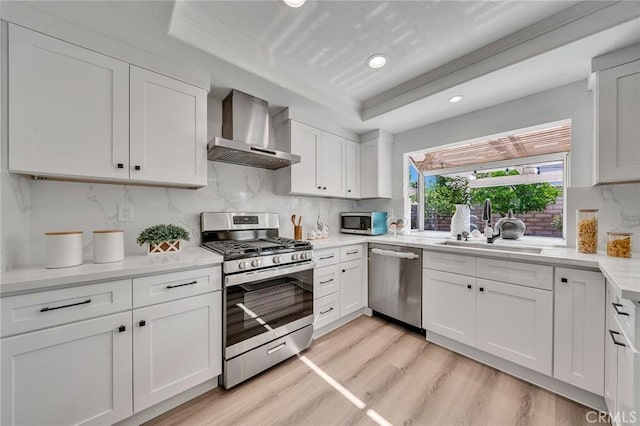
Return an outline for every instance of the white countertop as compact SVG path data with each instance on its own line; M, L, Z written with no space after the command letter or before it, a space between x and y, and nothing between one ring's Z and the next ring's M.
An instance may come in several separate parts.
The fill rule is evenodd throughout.
M545 239L530 239L514 241L497 240L494 244L498 246L537 246L543 248L540 254L501 251L472 247L444 246L442 242L450 238L447 233L426 233L421 235L394 236L390 234L379 236L338 235L327 239L311 240L314 248L318 250L355 244L378 243L433 249L461 254L488 256L513 260L544 263L560 266L599 269L609 281L620 289L622 298L640 301L640 262L637 258L625 259L610 257L603 253L590 255L578 253L575 249L562 246L550 246ZM110 264L99 264L87 263L75 267L55 269L46 269L42 267L28 267L4 272L0 281L0 295L43 289L74 284L82 282L101 281L123 277L159 273L174 270L214 265L222 263L223 257L199 247L188 247L180 253L154 256L140 255L126 257L124 261ZM483 239L472 239L478 243Z
M324 239L311 241L315 249L331 248L353 244L370 243L376 243L406 246L428 249L436 249L453 253L486 256L521 261L537 262L551 264L555 266L562 266L595 269L599 269L608 280L620 289L622 297L631 300L640 301L640 262L639 258L624 259L607 256L606 253L590 254L578 253L575 248L568 248L563 246L549 245L550 240L542 238L525 238L524 240L510 241L499 239L494 243L495 246L538 247L542 249L541 254L536 254L520 252L512 252L472 247L446 246L441 243L448 239L453 240L447 233L437 233L433 232L420 235L400 235L396 237L390 234L375 236L340 235ZM470 242L483 242L483 238L474 238Z
M73 267L53 269L47 269L41 266L21 268L3 272L0 282L0 295L5 295L27 291L42 290L51 287L56 287L83 282L101 281L125 277L150 274L182 269L209 266L222 263L223 257L200 247L186 247L182 252L158 255L140 255L128 256L121 262L102 264L86 263Z

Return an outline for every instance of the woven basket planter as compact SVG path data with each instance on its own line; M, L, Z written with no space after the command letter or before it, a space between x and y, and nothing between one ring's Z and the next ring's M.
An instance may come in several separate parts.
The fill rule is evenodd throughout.
M148 245L148 250L147 255L155 254L160 254L176 252L180 252L181 248L180 239L175 241L165 241L158 244L157 245L151 244Z

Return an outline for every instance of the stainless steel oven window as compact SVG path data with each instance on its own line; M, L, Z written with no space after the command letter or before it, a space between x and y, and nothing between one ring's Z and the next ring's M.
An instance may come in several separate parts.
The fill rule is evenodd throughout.
M226 326L225 333L225 348L264 333L270 332L295 321L313 314L313 269L295 272L280 276L247 283L230 286L225 289Z

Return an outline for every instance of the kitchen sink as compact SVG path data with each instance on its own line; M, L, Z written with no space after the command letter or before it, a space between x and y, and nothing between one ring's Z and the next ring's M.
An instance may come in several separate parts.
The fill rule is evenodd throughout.
M526 253L535 254L541 254L542 248L533 247L513 246L499 245L477 242L458 241L454 241L446 240L448 241L439 242L435 244L450 246L462 247L475 248L499 251L508 252Z

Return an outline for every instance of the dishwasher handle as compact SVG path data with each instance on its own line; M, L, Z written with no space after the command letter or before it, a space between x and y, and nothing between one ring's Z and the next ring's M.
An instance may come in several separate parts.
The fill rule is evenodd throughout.
M372 248L371 251L373 254L392 257L408 259L412 260L420 258L420 255L415 253L409 252L404 252Z

